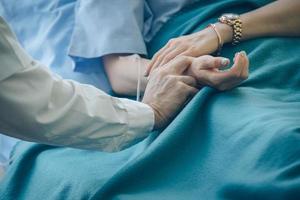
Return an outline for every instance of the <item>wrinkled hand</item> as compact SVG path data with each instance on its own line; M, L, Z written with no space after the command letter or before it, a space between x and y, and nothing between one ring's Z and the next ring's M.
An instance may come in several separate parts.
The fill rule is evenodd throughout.
M249 72L248 67L249 69L249 61L245 52L240 52L235 55L233 66L227 70L219 70L229 64L230 60L225 58L219 57L215 57L207 55L198 57L199 58L194 58L190 57L191 61L191 66L188 70L186 74L192 76L197 80L197 84L201 86L210 86L219 90L227 90L232 88L240 84L243 80L247 79Z
M192 77L183 74L189 67L191 63L189 57L177 57L161 68L156 69L151 73L144 95L142 102L147 104L153 109L155 116L155 124L154 129L160 129L166 127L181 109L185 103L191 99L199 90L195 88L196 84L196 80Z
M161 49L154 55L151 61L146 70L145 75L146 77L150 74L152 70L167 63L171 60L177 56L185 56L198 57L203 55L207 55L211 54L217 50L218 46L218 38L216 34L212 28L206 28L196 33L172 39ZM216 24L217 28L219 31L222 38L223 42L228 42L231 38L232 30L229 26L221 24Z

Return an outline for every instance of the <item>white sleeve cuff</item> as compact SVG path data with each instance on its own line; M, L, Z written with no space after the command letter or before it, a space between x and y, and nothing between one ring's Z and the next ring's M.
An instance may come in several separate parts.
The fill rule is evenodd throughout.
M134 101L127 99L121 99L128 113L129 126L129 130L130 132L134 132L140 134L144 133L148 133L152 131L154 127L154 113L151 107L146 104L140 102Z
M151 107L143 103L122 98L121 97L121 101L128 114L128 128L126 132L122 136L122 138L116 138L115 143L118 146L119 150L130 146L142 140L147 137L152 130L153 130L155 121L154 114L154 113Z

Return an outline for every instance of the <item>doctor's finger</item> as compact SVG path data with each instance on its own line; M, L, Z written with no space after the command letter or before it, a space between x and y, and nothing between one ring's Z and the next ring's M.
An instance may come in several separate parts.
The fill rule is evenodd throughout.
M185 96L185 101L187 101L191 99L191 97L192 97L199 91L198 89L194 87L184 83L185 82L179 82L179 87L180 93L181 93L184 98Z
M197 86L197 82L196 79L190 76L186 76L184 75L182 76L175 76L175 77L177 80L178 81L182 82L190 86L195 87Z

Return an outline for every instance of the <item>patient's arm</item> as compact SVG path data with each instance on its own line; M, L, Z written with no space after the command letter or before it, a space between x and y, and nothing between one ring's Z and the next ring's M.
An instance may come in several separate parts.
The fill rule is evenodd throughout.
M132 96L136 95L137 86L138 68L140 65L140 72L139 76L141 81L140 88L141 93L143 93L146 87L147 83L147 79L143 75L146 67L150 61L137 55L114 54L108 55L103 57L105 69L109 79L111 85L114 92L121 95L128 95Z
M236 86L248 77L248 71L249 61L244 51L236 54L233 66L225 71L219 69L226 66L230 63L229 59L221 57L215 57L207 55L194 58L192 57L182 56L189 61L189 66L184 73L186 75L193 76L197 81L199 87L206 86L210 86L219 90L227 90ZM128 95L135 95L136 93L137 85L138 65L141 64L141 71L140 75L141 85L141 93L144 91L147 84L147 79L143 75L147 64L149 60L139 57L135 57L135 55L128 56L114 55L104 57L105 68L114 91L119 94Z
M300 0L282 0L280 1L276 1L260 8L240 15L242 23L242 40L246 40L260 37L289 36L300 36ZM218 47L218 37L212 28L207 28L197 32L186 36L182 36L171 40L159 51L154 56L151 62L147 68L147 75L154 69L163 65L178 55L199 56L214 53ZM216 23L216 27L224 43L231 43L232 39L233 31L230 26L220 23Z

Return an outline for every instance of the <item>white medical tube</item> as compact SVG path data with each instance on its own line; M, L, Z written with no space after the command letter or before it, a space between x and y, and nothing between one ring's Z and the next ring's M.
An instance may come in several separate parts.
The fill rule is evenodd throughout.
M141 57L140 59L139 55L135 54L135 58L137 65L137 84L136 97L136 101L140 101L140 96L141 96L140 92L141 76Z

